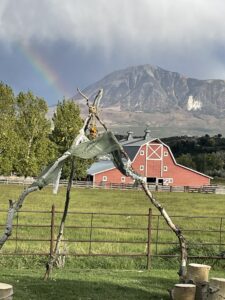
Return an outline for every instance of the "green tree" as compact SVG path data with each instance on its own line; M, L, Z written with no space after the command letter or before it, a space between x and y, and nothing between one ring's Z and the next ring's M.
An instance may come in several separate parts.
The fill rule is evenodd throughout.
M208 159L207 153L200 153L196 155L195 155L193 159L196 165L197 172L198 171L204 173L206 173L207 169L207 157Z
M224 162L217 153L213 152L214 153L207 154L207 172L209 171L220 170L218 169L223 169Z
M17 163L15 169L18 175L31 176L35 176L39 174L42 168L55 158L55 148L54 144L50 141L49 136L51 128L51 123L46 119L46 115L48 108L46 103L44 99L34 96L30 91L27 93L20 92L16 99L17 110L16 127L16 131L20 141L19 146L18 152Z
M196 169L196 165L194 161L193 160L192 156L188 153L187 154L183 154L177 158L177 162L180 164L193 169Z
M17 157L18 145L18 140L17 135L15 131L15 120L16 116L15 105L15 97L12 89L7 85L1 82L0 83L0 174L4 175L8 175L13 172L13 166L15 162L15 158Z
M78 105L76 105L74 101L63 99L61 103L60 101L57 106L56 111L53 116L53 120L54 128L51 134L51 139L57 146L58 151L58 155L62 155L65 151L69 149L74 139L83 125L83 121L80 115L80 110ZM94 160L86 160L78 158L75 158L75 170L76 168L75 177L77 179L86 178L86 171L90 165ZM68 178L70 170L70 165L69 161L63 167L62 178Z

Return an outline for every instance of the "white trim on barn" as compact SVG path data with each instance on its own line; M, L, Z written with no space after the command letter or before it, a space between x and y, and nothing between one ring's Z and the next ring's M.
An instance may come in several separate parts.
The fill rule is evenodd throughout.
M147 160L162 160L162 151L163 145L159 144L157 144L149 143L147 146ZM155 149L151 146L157 146L157 148Z
M157 140L163 144L169 151L169 153L170 153L174 163L175 163L175 165L183 168L198 174L208 178L213 179L213 177L211 177L203 173L197 171L193 169L187 167L183 165L177 163L175 158L169 146L164 143L159 139L155 139Z

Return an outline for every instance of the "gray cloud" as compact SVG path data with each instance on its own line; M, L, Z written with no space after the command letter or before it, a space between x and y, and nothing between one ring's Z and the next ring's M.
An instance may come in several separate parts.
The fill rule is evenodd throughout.
M9 58L18 56L15 45L19 42L29 44L36 48L40 55L47 59L49 63L58 73L71 94L75 81L83 87L109 72L131 65L148 63L156 65L194 77L207 78L225 78L224 64L225 32L224 14L225 10L225 0L116 0L111 1L103 0L19 0L0 0L0 43L4 46Z
M134 45L138 43L142 43L143 47L149 47L153 44L162 45L169 47L174 46L193 48L197 49L201 43L202 45L225 39L225 24L224 20L225 2L221 0L118 0L111 1L101 0L88 0L84 1L80 0L19 0L19 4L17 0L2 0L0 7L1 24L0 37L9 42L19 39L23 39L29 41L33 38L37 40L52 42L59 40L67 40L88 50L95 46L103 48L106 50L116 47L117 41L124 46Z

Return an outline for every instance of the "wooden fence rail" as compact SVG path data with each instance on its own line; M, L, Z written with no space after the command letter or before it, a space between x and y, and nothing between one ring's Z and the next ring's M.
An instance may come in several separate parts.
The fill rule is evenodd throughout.
M151 191L162 192L179 192L202 193L210 193L225 194L225 186L217 185L210 185L198 187L190 186L175 186L159 185L155 185L151 184L148 186ZM73 182L72 186L78 188L92 188L99 189L97 188L110 189L115 189L126 190L137 189L137 190L141 189L141 186L135 186L132 184L128 184L120 183L122 184L108 183L103 182L98 184L93 184L93 182L89 181L73 181ZM28 178L30 179L21 179L1 178L0 180L0 184L4 184L19 185L27 186L33 183L34 179ZM63 186L67 186L67 180L60 180L60 185Z

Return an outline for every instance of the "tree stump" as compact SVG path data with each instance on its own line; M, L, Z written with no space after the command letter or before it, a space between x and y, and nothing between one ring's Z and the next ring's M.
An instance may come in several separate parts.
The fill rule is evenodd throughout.
M212 266L192 263L188 265L187 270L187 277L186 279L187 283L192 283L196 285L196 294L195 299L198 300L205 300L207 295L208 283L209 279L209 272Z
M225 279L223 278L211 278L210 281L208 291L208 300L220 300L225 299Z
M195 300L196 286L193 284L175 284L174 288L172 289L171 294L173 300Z
M209 272L211 268L211 266L207 265L192 263L188 265L187 270L187 281L192 281L193 283L197 283L208 282Z
M5 299L9 300L13 298L10 297L13 295L13 289L12 285L7 284L3 283L0 283L0 300Z

